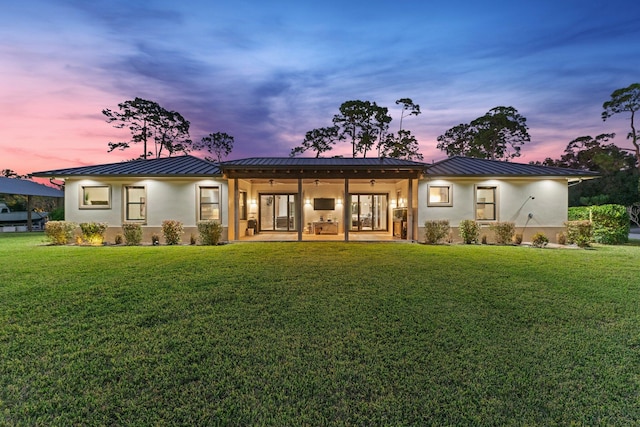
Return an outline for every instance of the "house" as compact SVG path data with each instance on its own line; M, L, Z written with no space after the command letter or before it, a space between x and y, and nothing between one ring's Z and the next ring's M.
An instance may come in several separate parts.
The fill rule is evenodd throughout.
M461 220L472 219L480 222L491 240L489 225L498 221L512 221L525 240L537 232L543 232L553 241L567 219L568 187L583 180L598 177L594 172L462 157L454 157L432 164L389 158L286 158L270 157L250 158L214 163L189 155L37 172L33 176L65 180L65 204L66 220L76 222L107 222L109 226L107 238L111 240L121 229L122 222L137 222L143 225L145 241L154 233L160 233L162 220L171 219L184 223L186 235L197 232L197 221L218 220L224 227L223 240L235 241L246 240L397 240L424 241L424 222L433 219L449 219L453 238L458 239L457 226Z

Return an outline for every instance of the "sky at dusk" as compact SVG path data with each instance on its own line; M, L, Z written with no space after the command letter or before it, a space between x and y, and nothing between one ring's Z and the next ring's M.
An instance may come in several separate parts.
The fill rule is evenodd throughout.
M458 123L467 123L497 106L514 106L527 120L532 141L523 147L519 163L559 157L569 141L580 136L616 132L615 144L625 147L629 124L627 115L601 121L602 105L614 90L640 81L640 4L637 0L439 1L241 1L163 1L11 0L3 2L0 17L0 169L12 169L19 173L112 162L139 157L143 147L136 145L124 152L107 153L108 143L128 140L130 135L109 125L100 111L136 97L155 101L167 109L178 111L191 123L191 138L197 140L211 132L225 132L235 137L235 147L229 159L257 156L287 156L312 128L327 126L343 101L356 99L374 101L389 108L393 118L390 131L398 131L400 111L394 100L408 97L421 106L422 115L404 119L403 126L417 136L425 161L441 160L446 155L436 148L436 138ZM351 146L343 143L327 154L350 156Z

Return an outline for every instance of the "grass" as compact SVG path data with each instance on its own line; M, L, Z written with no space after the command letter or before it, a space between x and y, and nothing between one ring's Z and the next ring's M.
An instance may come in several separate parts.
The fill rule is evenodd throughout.
M590 250L563 250L492 246L437 246L335 242L234 244L217 247L186 246L172 247L55 247L42 245L40 235L0 235L0 425L155 425L159 424L232 425L638 425L640 421L640 246L600 246Z

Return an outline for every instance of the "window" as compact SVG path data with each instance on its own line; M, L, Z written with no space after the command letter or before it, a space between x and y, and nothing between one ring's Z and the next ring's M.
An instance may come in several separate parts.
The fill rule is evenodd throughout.
M247 192L245 191L240 191L239 194L239 219L242 220L246 220L247 218Z
M218 187L200 187L200 208L199 210L200 220L220 220L220 212L219 189Z
M146 189L142 186L127 186L125 189L125 219L128 221L146 221Z
M111 192L110 190L110 186L82 186L81 189L81 201L80 208L110 208L110 196Z
M476 189L476 220L496 220L496 187L482 186L478 186Z
M428 206L452 206L451 187L448 185L429 185L428 190Z

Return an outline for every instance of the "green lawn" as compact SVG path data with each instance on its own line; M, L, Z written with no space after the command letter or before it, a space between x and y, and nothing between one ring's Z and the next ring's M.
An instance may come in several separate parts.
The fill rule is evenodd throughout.
M487 246L350 243L246 243L212 247L189 246L169 247L56 247L43 245L41 235L0 235L0 425L366 425L640 425L640 246L599 246L588 251Z

